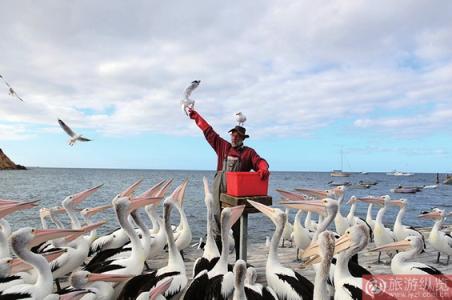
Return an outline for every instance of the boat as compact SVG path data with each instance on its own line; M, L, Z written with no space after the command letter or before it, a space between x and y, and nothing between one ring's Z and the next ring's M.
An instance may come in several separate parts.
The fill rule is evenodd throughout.
M331 186L348 186L352 185L352 183L348 181L340 182L331 181L327 183Z
M447 175L445 181L444 179L443 184L452 185L452 175Z
M412 176L415 174L413 173L407 172L403 172L394 170L391 172L386 173L386 175L393 176Z
M397 187L399 188L394 188L390 190L393 193L415 193L419 190L417 188L401 187Z
M345 172L342 171L343 167L343 151L341 148L341 169L337 170L333 170L330 174L330 176L335 177L348 177L352 174Z
M367 189L371 187L372 186L368 184L358 183L357 184L353 184L350 186L348 187L351 189Z

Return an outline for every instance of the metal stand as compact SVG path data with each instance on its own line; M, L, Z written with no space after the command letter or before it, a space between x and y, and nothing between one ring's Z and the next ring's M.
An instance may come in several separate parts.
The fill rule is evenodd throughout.
M248 213L244 212L240 218L240 245L239 256L241 260L247 261L247 247L248 227Z

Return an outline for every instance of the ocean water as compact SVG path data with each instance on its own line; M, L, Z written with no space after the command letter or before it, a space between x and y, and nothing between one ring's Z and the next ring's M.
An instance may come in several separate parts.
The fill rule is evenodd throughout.
M173 178L172 190L186 178L190 180L186 191L184 205L185 211L191 226L194 242L205 234L206 224L206 210L203 199L204 195L202 179L205 175L211 184L214 175L214 171L160 170L136 170L90 169L35 168L25 171L0 171L0 199L29 200L40 199L39 207L49 207L59 205L66 196L100 184L105 184L102 188L85 201L80 207L91 207L111 203L111 199L118 193L140 178L144 180L137 192L142 192L162 179ZM376 196L389 194L392 198L408 198L409 204L403 223L408 225L425 227L432 226L432 222L416 218L420 211L436 207L452 210L452 186L442 185L435 189L426 189L415 194L393 194L389 190L399 185L408 186L420 186L434 184L436 174L417 174L407 177L401 177L389 176L384 173L354 174L347 178L333 178L326 172L272 172L270 179L269 193L273 198L273 206L280 207L279 202L280 198L275 190L279 188L289 190L299 187L306 187L324 189L330 188L327 183L333 180L337 182L349 181L355 183L361 180L366 181L377 180L378 184L368 189L348 189L346 193L346 200L353 195L360 196L372 195ZM249 242L263 242L266 236L271 236L275 226L270 220L260 214L252 214L249 218ZM13 230L26 226L40 227L38 207L7 216ZM96 216L94 220L108 220L107 224L103 226L100 232L105 232L118 227L114 212L110 209ZM398 211L398 207L390 207L385 215L384 222L392 226ZM365 217L367 210L367 204L359 203L356 216ZM177 224L179 220L178 214L174 211L172 217L173 223ZM291 209L288 219L292 222L296 212ZM342 209L342 214L346 215L350 208L346 204ZM376 218L377 208L373 208L373 217ZM68 223L68 219L63 217L63 222Z

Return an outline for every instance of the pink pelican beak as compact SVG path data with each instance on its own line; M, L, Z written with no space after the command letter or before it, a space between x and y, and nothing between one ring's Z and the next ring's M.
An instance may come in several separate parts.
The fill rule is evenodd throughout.
M104 220L104 221L97 222L93 224L87 225L84 226L80 228L80 232L78 232L66 237L65 240L68 242L70 242L76 239L82 235L87 233L107 223L108 222Z
M283 190L279 189L276 189L276 190L281 196L283 198L286 200L293 200L297 201L300 200L308 200L306 196L304 195L299 194Z
M86 294L93 293L92 291L88 290L75 290L77 291L72 291L72 292L61 295L60 294L59 300L78 300L85 296Z
M354 196L352 196L347 202L346 204L349 205L354 203L358 201L358 198Z
M97 190L103 186L103 184L97 186L86 190L73 195L72 194L73 198L71 202L75 205L80 203L86 199L91 195L97 191Z
M242 214L245 208L245 205L240 205L238 206L230 207L231 212L230 221L230 226L232 227L233 224L235 224Z
M358 201L371 204L370 203L382 206L384 206L384 199L381 197L361 197L356 199L358 200Z
M34 234L34 238L30 241L28 245L31 247L38 245L49 240L52 240L68 236L74 234L78 233L82 233L84 232L80 230L64 229L33 229Z
M167 191L173 180L172 178L168 180L162 185L162 186L158 193L155 195L158 197L164 197L164 195Z
M397 200L391 200L390 204L396 206L400 207L401 208L405 206L406 202L403 201L405 200L399 199Z
M143 180L142 178L134 183L118 195L121 197L132 197L134 193Z
M83 213L86 217L90 217L94 215L107 209L112 208L112 204L108 204L106 205L100 206L92 208L88 208L82 211L82 215Z
M442 214L441 211L433 211L431 212L425 212L417 216L417 217L422 218L428 219L432 219L434 220L442 218Z
M24 202L18 202L13 204L9 204L1 205L0 208L0 218L4 218L6 216L19 210L28 209L37 206L36 202L38 202L38 200L34 200L36 201Z
M144 206L153 204L158 203L164 198L162 197L143 197L141 198L135 198L130 201L129 212L129 213L135 210Z
M280 203L288 207L316 213L323 216L326 216L327 214L325 199L321 199L323 200L318 200L296 201L281 201Z
M188 179L185 179L173 192L169 197L172 203L176 203L181 207L182 207L184 198L185 190L188 183Z
M173 278L168 278L160 283L156 286L150 290L149 295L149 300L156 300L158 295L162 295L167 291L171 284L173 280Z
M409 241L405 240L403 240L396 242L387 244L373 249L369 250L369 252L380 251L385 251L394 250L405 251L410 249L411 248L411 244Z
M88 275L88 282L102 281L107 282L121 282L129 280L129 279L134 276L130 275L123 275L109 274L99 273L101 274L95 273L91 273L89 274Z
M5 199L0 199L0 206L3 205L13 204L20 203L20 201L11 200Z
M154 197L159 195L159 192L163 189L167 190L166 189L172 181L172 179L168 180L163 180L153 186L138 196L139 197Z
M306 188L296 188L295 190L310 197L317 198L317 199L320 198L320 199L328 197L328 192L323 190L310 189Z
M317 240L316 242L313 242L303 251L302 258L307 259L304 263L305 266L309 266L313 264L319 263L321 261L320 252L320 246Z
M265 205L251 200L247 200L247 202L253 206L268 217L272 220L274 220L275 214L275 209L271 207Z

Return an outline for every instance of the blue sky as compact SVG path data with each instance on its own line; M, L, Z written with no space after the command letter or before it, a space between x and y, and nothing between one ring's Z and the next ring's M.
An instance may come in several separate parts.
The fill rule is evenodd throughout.
M185 87L194 79L201 79L201 86L192 94L197 109L223 137L228 138L227 130L235 125L234 112L242 111L247 117L246 127L252 137L246 143L268 160L272 170L300 170L326 171L340 167L340 149L344 151L344 169L354 171L389 171L395 169L418 172L452 172L452 143L450 137L452 116L452 3L440 1L315 1L257 1L218 3L207 1L184 3L165 3L150 1L78 1L74 3L42 1L38 7L30 1L3 1L9 10L0 10L0 72L26 102L22 103L9 95L5 85L0 85L0 147L17 163L31 166L174 169L215 169L216 158L198 129L182 112L179 104ZM62 118L70 127L95 141L68 147L66 134L58 127L57 118ZM57 10L59 14L48 13Z

